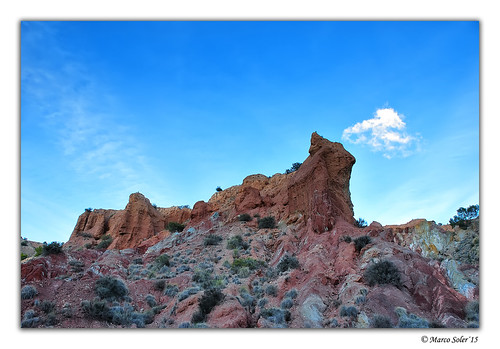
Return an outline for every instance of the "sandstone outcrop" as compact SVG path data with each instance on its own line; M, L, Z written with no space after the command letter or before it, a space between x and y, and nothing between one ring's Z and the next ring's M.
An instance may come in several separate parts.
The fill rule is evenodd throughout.
M272 215L281 220L287 220L295 216L300 216L303 220L313 231L320 233L331 230L339 219L350 223L354 222L353 206L350 196L349 185L352 167L356 159L339 143L331 142L314 132L311 137L310 154L298 170L289 174L279 174L269 177L259 174L246 177L241 185L234 186L214 194L207 203L200 202L195 205L192 216L193 225L217 210L229 220L243 213L258 215L262 217Z
M313 132L311 139L311 145L309 151L309 156L291 178L288 188L288 197L289 213L300 212L304 214L306 219L310 219L314 231L319 232L331 230L338 218L353 224L354 220L353 205L351 201L349 186L352 167L356 159L344 149L341 143L333 143Z
M96 245L103 236L108 235L112 237L112 243L106 248L113 249L120 249L133 248L137 247L145 241L161 233L164 237L167 223L172 222L183 223L188 220L191 215L191 210L188 208L180 208L176 207L166 208L160 208L154 207L146 197L140 193L134 193L129 196L129 201L124 210L107 210L103 209L87 210L79 217L74 230L65 246L84 246L88 244Z

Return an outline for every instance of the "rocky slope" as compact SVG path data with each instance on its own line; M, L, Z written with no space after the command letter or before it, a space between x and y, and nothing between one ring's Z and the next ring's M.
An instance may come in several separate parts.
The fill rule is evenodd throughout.
M355 227L349 189L351 170L356 160L338 143L333 143L314 133L311 138L310 155L296 172L271 176L253 175L244 179L242 184L217 192L208 202L198 201L193 208L156 208L141 193L133 193L124 210L88 210L79 217L74 230L62 253L27 258L21 264L21 327L153 327L158 328L201 327L225 328L232 327L324 328L365 327L457 327L478 326L479 266L478 254L479 228L476 222L467 230L440 225L421 219L398 226L382 226L375 222L364 228ZM168 223L183 223L182 227Z

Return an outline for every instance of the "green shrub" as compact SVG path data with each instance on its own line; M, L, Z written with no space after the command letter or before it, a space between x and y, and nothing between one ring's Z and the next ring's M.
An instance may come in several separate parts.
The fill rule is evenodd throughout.
M232 253L233 258L240 258L240 256L239 249L233 249L233 255Z
M467 303L465 307L466 319L469 322L475 322L479 323L479 301L475 300L476 301L471 301Z
M268 285L265 290L266 295L267 295L271 296L276 297L278 293L278 289L276 285Z
M197 323L205 321L207 315L212 311L214 307L221 303L224 299L224 294L218 289L209 289L204 292L203 296L199 299L199 308L197 312L193 315L192 322Z
M39 317L35 317L35 311L31 309L26 311L21 322L21 328L33 328L37 326L40 322L40 318Z
M184 230L185 226L185 225L182 224L177 222L169 222L167 226L167 229L171 232L181 232Z
M261 229L272 229L276 227L276 222L274 217L272 216L268 216L258 220L258 228Z
M250 276L251 272L249 268L247 267L242 267L238 269L237 273L238 277L242 278L246 278Z
M223 239L221 236L213 234L210 234L204 238L204 246L214 246L219 244Z
M341 310L340 311L340 316L343 317L348 317L352 319L356 318L358 315L358 309L353 306L345 307L347 306L342 306Z
M243 213L238 216L238 220L240 221L247 222L252 220L252 217L247 213Z
M82 301L81 305L84 315L89 318L104 321L110 322L117 325L128 327L134 323L139 328L144 328L146 324L152 323L156 314L165 307L156 307L143 312L139 312L135 311L132 305L128 303L121 305L116 304L111 307L109 307L106 301L96 298L91 301Z
M197 323L201 323L205 321L206 319L206 314L205 314L200 310L199 309L194 313L193 314L191 319L191 323L195 324Z
M148 294L145 298L146 303L152 308L156 307L157 305L157 304L156 300L154 296L150 294Z
M162 254L157 257L154 262L154 268L158 270L165 266L170 266L170 257L166 254Z
M99 239L101 240L99 244L96 247L96 249L107 249L111 244L113 240L111 236L109 235L104 235Z
M112 321L113 315L110 310L106 302L106 301L95 298L94 300L90 301L85 300L81 302L81 307L83 312L86 317L93 319L107 321Z
M370 243L371 243L371 238L368 236L362 236L355 239L354 238L355 251L359 253L364 247Z
M200 268L196 269L192 277L192 281L196 282L204 289L219 288L223 288L225 285L223 277L218 275L213 276L213 271L209 269Z
M284 272L290 269L296 269L299 267L299 263L297 258L295 256L291 256L287 254L284 254L286 255L282 257L277 266L277 268L280 272Z
M31 299L37 295L38 294L37 290L34 286L30 285L25 285L21 290L21 299Z
M285 293L285 297L288 297L294 299L298 296L298 291L294 288Z
M35 248L35 255L33 256L37 257L41 255L42 255L43 251L43 247L42 245Z
M77 235L83 237L84 239L93 238L93 235L89 233L85 232L80 232L78 233L77 234Z
M154 284L154 289L158 291L163 292L165 288L165 283L166 283L164 279L158 279L160 280L156 280Z
M179 291L179 289L177 285L173 284L166 284L164 290L164 294L169 297L174 297Z
M187 289L186 289L179 293L177 296L179 302L184 300L200 291L200 288L198 287L192 287Z
M367 227L368 224L367 223L363 218L359 218L359 219L355 221L355 226L359 228L362 228Z
M45 326L53 326L59 323L59 321L56 314L53 312L47 314L44 322Z
M65 303L64 304L61 310L61 313L64 317L69 318L73 317L74 313L73 314L73 310L70 303Z
M29 255L22 253L21 253L21 261L29 257L27 256Z
M471 221L479 216L479 205L471 205L466 209L462 207L460 207L457 211L457 215L450 219L449 223L453 228L457 225L462 229L466 229L470 226Z
M268 299L266 298L262 298L258 301L257 305L261 308L265 307L268 303Z
M286 327L286 322L290 321L291 319L291 314L288 310L276 308L272 308L266 309L262 309L259 316L275 324L276 327L282 328Z
M298 170L302 164L303 163L295 162L297 163L293 163L290 169L288 169L284 172L287 174L289 174Z
M79 273L77 272L82 272L85 265L83 262L76 260L72 260L67 263L71 266L71 267L72 272Z
M47 300L43 300L39 305L40 310L41 310L46 314L48 314L54 311L55 309L55 303L51 301Z
M265 267L266 263L262 261L251 258L235 258L231 266L232 271L236 273L237 273L240 268L246 267L250 269L251 270L255 270L259 268Z
M399 318L398 326L396 327L403 328L429 328L429 322L425 319L421 318L414 314L410 313L407 312L407 310L401 307L396 307L395 311Z
M385 260L371 265L367 268L364 274L364 278L369 286L373 286L377 284L390 284L400 288L401 284L401 277L400 272L396 266L392 262Z
M367 297L363 295L361 295L357 297L356 296L355 303L356 304L358 305L364 303L367 301Z
M144 328L145 326L144 320L140 314L134 311L132 305L126 303L123 305L116 305L109 308L109 314L111 317L111 322L115 324L120 325L127 327L134 323L135 323L138 328Z
M110 309L113 316L111 321L116 324L122 325L128 327L134 323L138 328L144 328L146 324L152 323L156 314L154 310L150 309L143 312L134 311L133 307L127 303L122 306L115 306Z
M103 299L113 300L117 299L121 299L125 297L129 293L128 289L124 283L120 280L110 276L105 276L97 280L95 284L94 290L97 296Z
M236 235L232 237L231 237L228 242L227 245L227 249L232 249L230 250L237 249L243 249L245 250L249 248L251 246L245 241L244 241L241 235Z
M256 300L252 295L251 296L246 288L247 287L241 287L240 290L240 295L241 299L237 297L238 300L242 306L246 308L248 312L252 314L255 310Z
M42 254L45 256L52 254L58 254L62 253L62 248L63 244L62 243L56 242L54 241L47 245L45 243L43 246Z
M291 298L287 297L288 298L284 298L281 303L280 306L282 309L290 309L293 305L293 300Z
M183 273L187 271L191 271L191 268L187 265L181 265L177 267L176 272L178 274L179 274Z
M370 320L370 324L371 328L391 328L393 327L389 318L381 315L376 315Z

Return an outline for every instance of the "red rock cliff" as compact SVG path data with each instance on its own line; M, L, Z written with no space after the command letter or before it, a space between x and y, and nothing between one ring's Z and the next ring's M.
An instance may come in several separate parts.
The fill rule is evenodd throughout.
M311 221L313 230L317 232L331 230L337 219L341 219L349 223L354 223L353 205L350 196L349 185L352 167L356 159L339 143L331 142L314 132L311 137L310 155L295 174L291 176L288 186L288 204L290 213L297 211L301 212Z
M73 232L66 246L83 246L89 243L94 245L103 235L110 235L113 240L109 248L112 249L121 249L134 248L138 246L144 241L153 237L165 230L165 225L169 222L175 222L184 223L190 216L191 210L187 208L181 209L177 207L165 208L159 208L153 207L149 200L142 193L134 193L129 196L129 201L124 210L108 210L100 209L92 211L86 211L79 217Z
M353 205L350 196L349 185L352 167L356 159L339 143L331 142L314 132L311 137L310 154L298 170L289 174L276 174L270 178L260 174L246 177L241 185L231 187L213 195L209 201L210 210L206 204L198 203L192 215L192 223L202 220L207 215L217 211L223 212L225 217L230 219L241 213L258 214L262 216L273 215L277 219L287 221L300 214L312 230L319 233L331 230L339 219L349 223L354 223Z

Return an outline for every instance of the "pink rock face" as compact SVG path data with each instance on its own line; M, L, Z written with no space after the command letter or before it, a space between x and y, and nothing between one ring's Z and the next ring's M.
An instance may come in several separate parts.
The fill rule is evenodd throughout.
M350 223L354 222L353 204L350 197L349 184L352 167L356 159L339 143L333 143L315 133L311 135L310 155L298 170L289 174L277 174L269 178L263 175L253 175L246 177L241 185L232 187L215 194L209 201L211 205L209 210L206 203L197 203L192 211L191 224L195 224L210 213L221 210L224 216L231 218L243 213L258 214L262 217L272 215L279 220L288 220L291 216L299 214L303 216L305 221L310 221L310 227L318 234L332 229L338 218Z
M21 265L21 271L22 281L25 282L39 281L56 277L65 274L66 268L61 266L67 261L66 255L62 254L55 255L41 256L40 257L31 259L22 264Z
M191 224L197 223L201 221L209 216L214 212L213 205L210 204L203 201L199 201L197 202L196 202L191 213Z
M75 227L71 235L69 241L64 245L69 246L83 246L105 235L108 228L110 218L120 211L114 210L97 209L92 211L85 211L78 219Z
M214 327L221 328L245 328L249 327L249 314L238 301L234 299L230 299L225 302L221 305L216 307L208 316L208 322L212 323Z
M289 212L304 212L306 219L312 219L312 229L316 232L324 232L332 229L336 219L342 219L347 222L354 223L353 205L350 198L349 184L352 167L356 159L349 153L344 148L340 143L333 143L313 132L311 139L310 155L291 179L288 188L288 196Z
M141 242L150 238L165 229L165 223L164 218L157 209L152 206L149 200L139 193L135 193L130 196L129 201L125 209L111 217L109 221L109 230L107 233L112 236L113 242L109 248L125 249L138 246Z
M237 212L247 212L256 208L261 207L264 203L260 194L260 191L256 188L249 186L243 186L242 190L238 194L235 199L235 207Z
M47 278L49 273L48 272L49 266L46 260L41 258L37 258L39 259L34 259L25 263L21 264L21 272L22 278L25 282L29 283L33 281L37 281L42 280Z
M167 223L172 222L183 223L191 217L191 210L187 208L180 208L176 207L166 208L157 208L152 205L149 200L140 193L134 193L129 196L129 201L124 210L107 210L99 209L85 212L79 217L74 230L69 240L65 245L67 247L80 247L90 244L95 246L104 235L110 235L113 241L107 249L124 249L137 247L146 241L160 234L165 237L164 229Z

